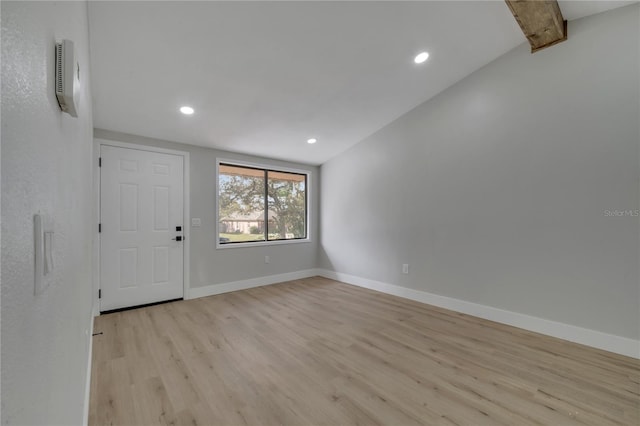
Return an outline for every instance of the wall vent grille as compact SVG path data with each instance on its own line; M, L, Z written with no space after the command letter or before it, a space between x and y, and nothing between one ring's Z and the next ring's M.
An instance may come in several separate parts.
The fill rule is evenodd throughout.
M63 43L56 43L55 50L55 61L56 71L55 86L55 90L57 95L62 95L63 91Z

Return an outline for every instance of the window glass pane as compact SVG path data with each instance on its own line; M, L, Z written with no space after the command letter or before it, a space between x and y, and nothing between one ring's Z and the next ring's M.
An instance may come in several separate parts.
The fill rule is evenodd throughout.
M269 240L277 240L306 238L306 175L283 172L267 171L269 218L267 228Z
M265 185L264 170L221 164L219 168L219 210L218 214L219 222L219 242L225 244L238 242L261 241L265 240Z

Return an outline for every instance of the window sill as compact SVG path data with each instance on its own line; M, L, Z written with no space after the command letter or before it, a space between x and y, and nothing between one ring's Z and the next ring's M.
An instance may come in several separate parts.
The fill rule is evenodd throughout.
M284 245L306 243L310 243L312 239L307 238L307 239L280 240L272 241L264 241L250 242L238 243L222 244L218 242L216 244L216 249L232 249L251 247L258 247L280 245Z

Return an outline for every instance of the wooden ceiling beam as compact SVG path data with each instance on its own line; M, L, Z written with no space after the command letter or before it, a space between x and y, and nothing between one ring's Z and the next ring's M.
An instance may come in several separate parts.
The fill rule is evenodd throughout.
M563 18L560 8L556 0L505 0L506 3L530 44L532 53L559 43L567 39L567 22Z

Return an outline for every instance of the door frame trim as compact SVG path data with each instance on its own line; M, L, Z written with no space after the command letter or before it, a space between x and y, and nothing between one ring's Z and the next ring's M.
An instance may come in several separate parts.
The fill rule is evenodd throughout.
M93 250L94 254L93 263L93 316L100 316L100 301L98 297L98 290L100 286L100 263L101 258L100 247L100 235L98 228L101 213L100 204L101 200L100 181L100 168L98 164L102 145L165 154L183 156L183 234L187 243L183 245L183 300L189 299L190 279L190 243L191 239L190 230L190 153L186 151L162 148L152 146L98 138L94 138L93 160L94 176L94 228Z

